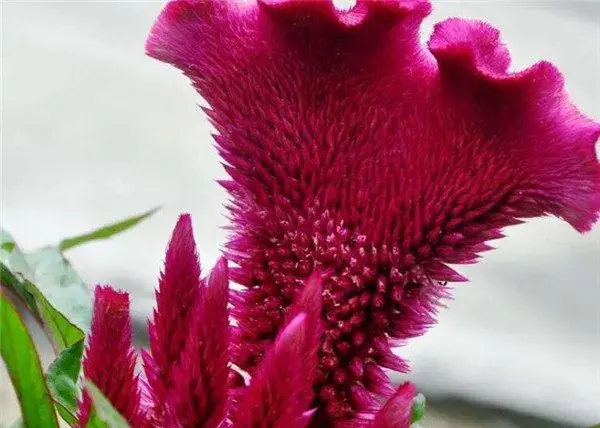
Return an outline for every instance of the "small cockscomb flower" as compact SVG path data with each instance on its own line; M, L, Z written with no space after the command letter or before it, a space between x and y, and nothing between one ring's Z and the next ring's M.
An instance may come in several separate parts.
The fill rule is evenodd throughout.
M83 362L83 368L84 376L98 387L132 426L137 427L145 427L145 418L140 407L140 391L138 377L135 373L136 356L132 344L132 328L129 310L129 296L125 293L114 290L107 286L96 286L93 313L90 333ZM92 402L87 392L83 392L79 407L78 418L80 427L85 427L90 416Z
M197 427L218 428L225 417L228 402L229 350L229 326L227 305L228 301L228 268L225 260L221 259L217 263L208 280L207 285L203 283L188 324L184 331L186 338L185 346L181 351L177 362L171 371L171 387L165 402L170 410L161 426L192 428Z
M437 24L426 48L419 43L419 25L432 8L427 0L361 0L349 11L337 11L330 1L306 0L173 0L164 8L147 41L148 54L182 69L210 106L205 111L218 132L215 138L231 179L222 183L232 196L230 208L235 233L228 245L227 256L240 267L232 270L232 278L246 288L233 297L241 344L236 346L235 363L252 374L276 336L306 277L317 269L332 271L323 286L325 330L319 355L319 377L315 380L322 420L353 421L363 416L360 410L373 398L394 394L383 368L405 371L408 365L391 351L392 346L423 333L434 322L439 300L448 294L445 283L467 280L447 265L477 262L479 254L492 248L486 242L503 237L502 229L530 217L553 215L565 220L581 233L591 228L600 211L600 166L594 153L600 126L580 113L566 95L561 73L546 61L519 72L509 72L510 56L496 29L480 21L450 19Z
M159 285L156 291L156 306L153 319L148 326L151 353L143 352L142 356L147 380L153 395L153 402L159 406L165 402L165 398L173 383L172 369L176 364L180 356L190 329L190 317L201 286L201 271L193 235L191 217L186 214L179 217L167 249L164 270L159 277ZM156 408L152 410L155 415L162 415L164 409Z

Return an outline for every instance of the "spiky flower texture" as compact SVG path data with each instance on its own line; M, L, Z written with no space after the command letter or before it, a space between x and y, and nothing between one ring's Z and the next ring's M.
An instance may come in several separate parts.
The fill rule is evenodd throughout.
M108 286L97 286L95 290L93 316L83 367L84 376L98 387L114 405L130 424L139 427L143 426L144 417L140 408L140 390L138 382L138 377L135 373L135 365L136 359L132 344L132 327L129 312L129 296L125 293L116 291ZM88 393L84 392L79 407L78 418L80 427L84 428L90 417L92 402Z
M147 53L182 70L210 106L205 110L218 133L214 137L231 179L222 183L232 196L230 208L235 232L228 244L227 257L240 267L232 270L232 278L246 289L235 294L233 314L237 321L234 363L253 374L282 327L288 306L292 305L307 276L317 269L331 271L323 287L325 329L320 349L317 387L320 410L313 423L317 426L368 419L371 400L393 392L382 367L405 372L407 365L391 351L391 346L423 333L433 322L440 299L447 295L446 283L467 280L447 265L477 262L480 253L492 248L485 242L502 237L502 229L531 217L552 215L562 218L582 233L592 227L600 209L600 166L594 153L600 125L580 113L565 93L561 73L546 61L519 72L508 72L510 57L496 29L483 22L451 18L436 25L426 48L418 42L419 25L432 8L427 0L361 0L349 11L337 11L330 1L304 0L175 0L166 5L147 40Z
M228 266L224 259L219 260L208 278L202 281L189 214L179 218L168 247L164 271L161 275L157 292L157 304L149 330L151 341L150 351L142 354L146 378L141 379L135 373L136 356L132 346L129 296L108 286L96 287L93 320L83 365L85 377L96 385L133 428L260 428L305 428L315 413L313 387L318 368L318 353L322 331L322 275L318 273L311 275L287 314L283 327L247 386L240 373L230 367L230 326L227 306L229 290ZM411 420L411 410L415 391L413 385L405 384L385 403L377 403L371 410L373 420L366 420L372 428L407 428ZM91 418L92 400L85 391L79 404L78 426L85 427Z

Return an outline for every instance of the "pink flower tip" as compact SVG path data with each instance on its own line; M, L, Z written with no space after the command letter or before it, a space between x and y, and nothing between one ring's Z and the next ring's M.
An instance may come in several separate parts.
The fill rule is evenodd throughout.
M142 356L149 389L156 407L153 409L154 417L160 419L164 417L165 410L163 406L169 391L173 386L172 370L179 360L187 338L190 327L190 318L197 301L201 286L201 270L194 238L191 216L187 214L181 214L173 231L166 253L164 270L159 277L159 283L156 293L156 307L153 314L153 320L148 323L150 346L150 353L144 352Z
M412 420L412 413L413 401L416 395L416 388L412 383L406 382L399 387L394 394L377 413L369 428L409 428Z
M135 427L145 427L146 419L141 409L141 395L138 377L135 373L135 364L136 358L132 343L132 329L129 311L129 297L127 293L115 290L108 286L96 286L92 322L83 364L83 370L85 378L94 383L119 412ZM80 426L85 426L90 415L91 407L91 399L85 391L79 404L78 415Z

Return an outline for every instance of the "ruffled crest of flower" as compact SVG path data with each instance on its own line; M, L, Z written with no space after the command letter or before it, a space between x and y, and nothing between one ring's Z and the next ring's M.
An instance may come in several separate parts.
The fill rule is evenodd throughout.
M136 358L132 344L132 328L129 310L129 297L127 293L116 291L108 286L96 286L93 313L90 333L83 362L84 377L95 384L106 397L134 428L147 426L145 418L140 408L140 392L138 378L135 372L135 364ZM80 427L86 426L91 410L92 403L88 393L84 392L79 404L78 417Z
M160 419L163 413L162 404L173 383L171 372L180 356L190 329L190 315L195 305L200 288L200 267L193 232L191 219L188 213L180 216L172 235L166 254L164 272L160 275L158 288L156 292L156 306L153 316L153 321L148 324L151 353L142 352L142 356L148 385L156 407L153 410L156 418Z
M320 323L319 319L322 306L321 279L313 275L298 298L298 303L291 308L289 319L253 375L250 385L244 392L232 416L233 426L237 428L271 427L302 428L308 426L314 410L310 408L313 397L313 387L317 374L317 356L320 343Z
M174 366L171 373L172 386L167 395L168 414L162 426L173 427L192 428L196 427L211 428L219 427L225 415L228 396L229 326L227 306L228 300L228 271L226 259L220 259L209 277L207 286L202 288L189 321L189 329L186 333L187 337L186 343L179 360Z
M333 271L323 285L325 330L320 356L319 397L332 419L353 418L357 412L350 390L357 385L376 395L390 391L380 367L406 371L406 364L390 351L389 338L404 340L423 333L434 321L439 301L449 293L444 283L466 281L447 264L473 263L490 247L486 242L503 237L502 229L529 217L553 215L564 219L579 231L589 230L600 212L600 167L593 148L600 134L600 125L581 114L568 98L559 71L544 61L522 72L508 72L510 57L496 30L483 22L453 19L438 24L426 48L419 43L419 22L431 11L428 0L359 1L350 11L336 11L330 1L279 0L247 2L175 0L168 4L152 30L146 46L150 55L182 69L211 107L205 110L218 132L215 138L232 180L221 182L232 196L230 210L235 233L228 245L227 257L241 268L232 270L232 279L247 288L231 296L243 345L234 353L235 363L252 373L278 332L305 278L318 268Z

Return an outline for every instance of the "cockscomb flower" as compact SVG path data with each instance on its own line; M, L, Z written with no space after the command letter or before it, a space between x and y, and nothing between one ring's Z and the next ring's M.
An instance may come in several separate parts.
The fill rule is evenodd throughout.
M486 242L503 237L502 229L531 217L552 215L562 218L582 233L592 227L600 209L600 166L594 153L600 125L579 112L566 95L561 74L549 62L540 62L521 72L509 71L510 56L496 29L483 22L452 18L437 24L426 47L419 43L419 25L432 8L427 0L360 0L348 11L337 10L329 0L175 0L168 3L152 29L146 45L149 55L182 70L209 105L205 110L217 132L215 139L231 180L221 182L231 195L230 209L234 232L225 254L240 267L232 270L232 278L246 289L233 297L242 345L236 346L235 363L252 374L277 334L305 278L316 269L331 270L323 288L325 328L319 358L317 426L360 420L371 398L394 393L382 368L407 371L407 365L390 348L422 333L435 322L436 307L448 293L447 283L467 280L447 265L473 263L490 247Z
M144 354L145 381L140 381L134 371L136 359L131 342L131 325L128 294L104 286L96 289L92 327L84 360L84 373L123 415L133 428L215 428L220 427L247 428L305 428L312 422L316 409L314 385L318 375L318 355L323 334L321 317L323 300L322 281L328 275L315 272L309 277L284 316L283 327L254 371L248 385L240 372L231 365L230 351L245 345L234 342L239 330L234 329L232 335L228 311L229 291L229 274L226 259L219 260L207 279L200 281L200 268L189 214L179 219L168 247L164 271L160 278L157 293L157 307L149 327L151 340L150 350ZM363 415L366 428L409 428L415 391L413 385L405 384L386 403L373 399ZM79 426L86 426L91 412L91 399L85 392L79 407Z
M132 326L129 311L129 297L127 293L116 291L108 286L96 286L94 297L93 316L83 366L84 376L98 387L132 426L139 427L144 427L145 418L140 407L140 395L139 380L135 372L136 357L132 344ZM79 404L78 420L81 428L85 427L90 416L92 402L89 394L85 391Z
M226 414L228 400L229 352L229 326L227 306L228 300L228 268L225 260L221 259L214 268L206 285L202 284L202 288L195 305L190 321L183 331L187 336L185 346L181 351L177 362L171 371L170 385L172 385L165 402L170 411L159 426L204 427L219 427Z
M147 380L153 395L153 402L158 408L153 409L153 414L162 417L165 410L159 407L165 402L165 398L172 385L173 377L171 373L181 354L186 340L190 333L190 318L200 290L203 285L200 278L201 270L193 234L191 218L188 214L183 214L178 220L168 246L165 258L165 267L159 278L159 285L155 293L156 301L156 307L153 314L153 321L149 323L148 328L151 354L147 352L141 352Z

